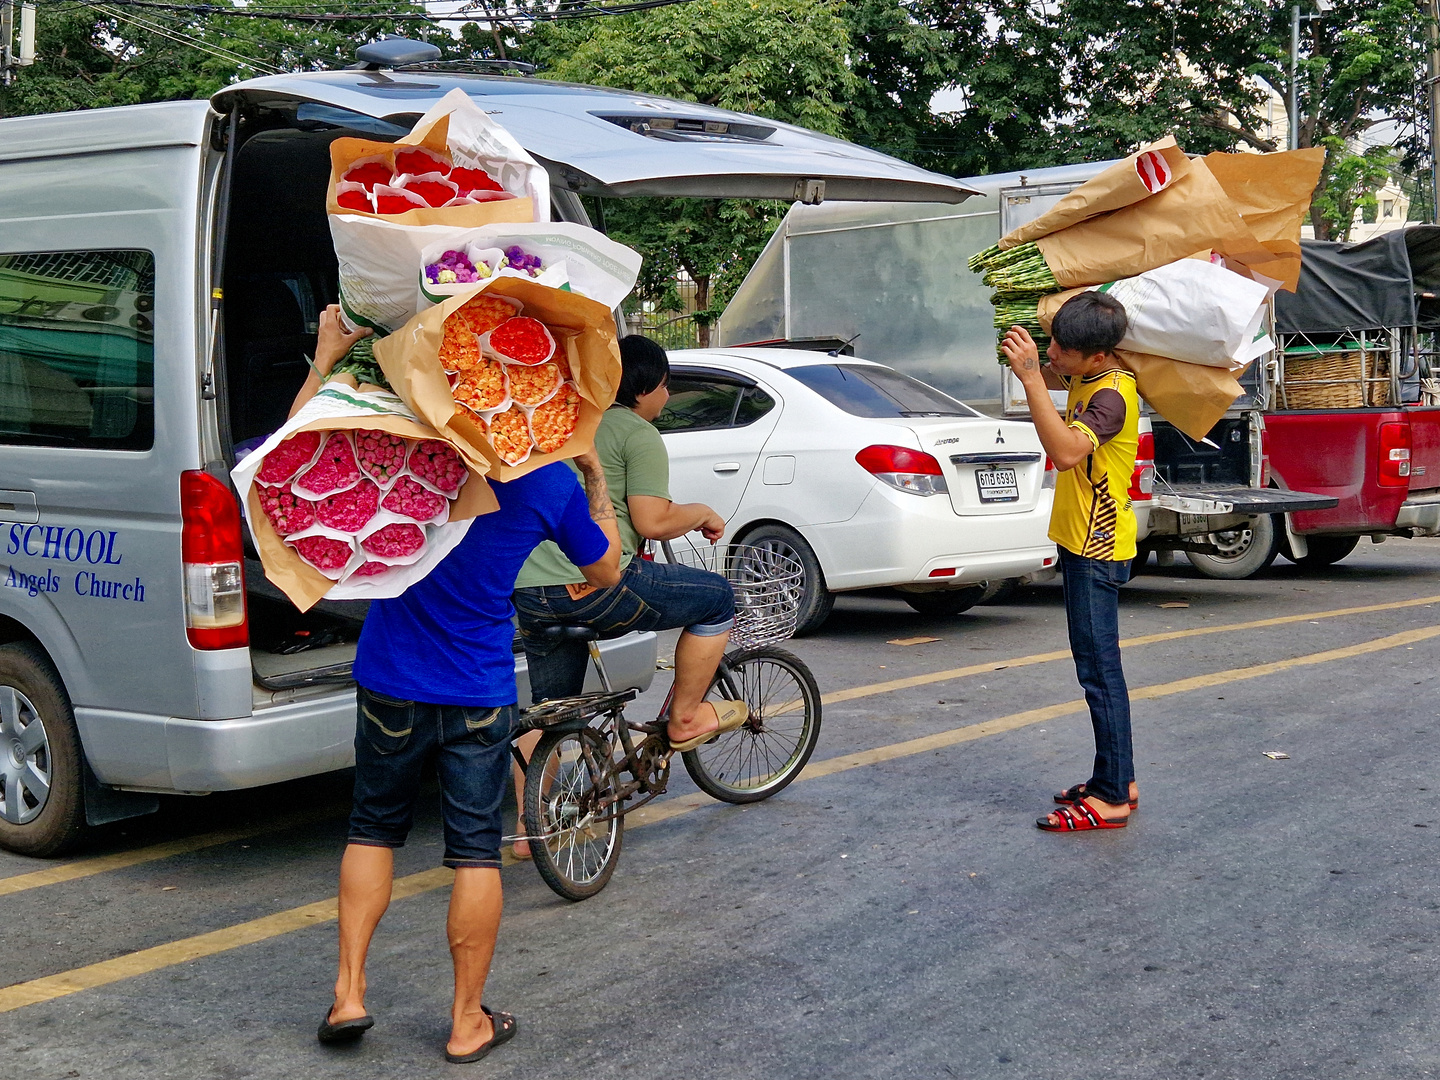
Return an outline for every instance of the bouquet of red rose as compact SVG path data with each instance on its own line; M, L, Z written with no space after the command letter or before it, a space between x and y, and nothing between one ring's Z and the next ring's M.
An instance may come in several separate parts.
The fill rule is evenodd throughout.
M481 470L468 467L454 447L421 421L395 395L376 389L360 391L333 378L298 414L237 465L232 474L268 578L304 611L320 599L373 599L396 596L428 573L464 536L472 517L498 508Z
M451 91L423 116L408 136L395 143L341 137L330 144L331 172L327 209L338 263L341 301L348 321L386 332L403 324L417 311L415 278L421 249L453 234L495 223L549 222L548 174L532 157L461 90Z

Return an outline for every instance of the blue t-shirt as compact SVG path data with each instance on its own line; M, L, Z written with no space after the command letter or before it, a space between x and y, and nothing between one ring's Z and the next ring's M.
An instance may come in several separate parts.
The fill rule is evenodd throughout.
M423 579L396 598L373 601L365 618L354 665L354 679L369 690L403 700L490 707L517 702L511 597L519 569L540 542L552 539L576 565L584 566L604 558L610 542L591 518L587 499L573 470L558 462L506 483L492 483L500 510L475 518L465 538Z

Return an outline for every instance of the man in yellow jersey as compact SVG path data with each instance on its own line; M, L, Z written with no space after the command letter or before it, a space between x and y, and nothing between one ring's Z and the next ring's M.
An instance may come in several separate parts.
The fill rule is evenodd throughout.
M1064 832L1125 827L1138 801L1134 776L1129 698L1121 664L1118 630L1118 589L1128 580L1130 564L1136 553L1136 521L1128 494L1138 446L1139 403L1134 376L1121 367L1114 351L1126 334L1127 318L1122 304L1111 296L1094 291L1078 294L1061 307L1053 320L1047 356L1050 370L1069 392L1064 418L1051 403L1036 343L1022 327L1012 327L1000 346L1026 391L1031 414L1044 449L1059 472L1049 535L1059 548L1070 642L1077 671L1091 714L1097 749L1091 778L1054 796L1059 808L1036 822L1042 830Z

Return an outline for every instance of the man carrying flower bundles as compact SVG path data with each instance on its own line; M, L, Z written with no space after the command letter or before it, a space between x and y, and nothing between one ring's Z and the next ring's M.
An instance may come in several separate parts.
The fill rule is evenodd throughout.
M456 870L447 923L454 970L454 993L447 1061L475 1061L516 1034L515 1018L481 1004L501 915L501 806L509 770L508 745L517 716L510 596L520 567L538 543L552 540L598 589L618 584L621 541L603 473L593 452L575 459L585 487L567 466L552 463L493 487L499 509L476 517L464 539L426 576L397 597L373 601L365 620L354 665L357 694L356 768L353 805L339 888L339 966L334 995L317 1034L323 1044L357 1041L375 1022L365 1008L365 962L371 938L390 901L394 849L403 845L412 822L422 771L433 760L438 769L443 805L445 864ZM314 364L321 378L367 331L347 333L340 328L338 307L331 306L322 319ZM296 406L319 389L319 377L309 379Z

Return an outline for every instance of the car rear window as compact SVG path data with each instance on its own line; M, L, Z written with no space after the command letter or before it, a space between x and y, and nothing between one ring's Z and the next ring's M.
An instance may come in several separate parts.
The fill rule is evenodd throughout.
M785 369L786 373L846 412L859 417L882 418L929 416L976 416L980 414L931 386L887 368L864 365L840 364L819 364Z
M153 443L154 419L153 320L155 262L148 251L104 250L0 255L0 444L146 451Z

